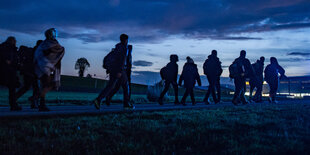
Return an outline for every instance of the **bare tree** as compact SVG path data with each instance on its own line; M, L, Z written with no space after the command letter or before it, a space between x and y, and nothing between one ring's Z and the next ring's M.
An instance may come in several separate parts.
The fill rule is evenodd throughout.
M75 66L75 70L79 70L78 75L79 73L79 77L84 77L84 73L86 69L90 67L90 65L87 59L85 58L80 58L76 61Z

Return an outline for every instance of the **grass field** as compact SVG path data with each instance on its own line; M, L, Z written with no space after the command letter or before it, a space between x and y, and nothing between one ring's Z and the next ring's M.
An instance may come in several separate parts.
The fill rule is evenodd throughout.
M263 104L255 104L257 105L217 107L201 110L168 111L164 112L138 112L118 114L108 114L96 116L63 117L49 118L37 118L0 120L0 151L3 154L44 154L48 153L59 154L172 154L203 154L207 153L214 154L220 153L227 154L310 154L310 105L306 104L275 105Z

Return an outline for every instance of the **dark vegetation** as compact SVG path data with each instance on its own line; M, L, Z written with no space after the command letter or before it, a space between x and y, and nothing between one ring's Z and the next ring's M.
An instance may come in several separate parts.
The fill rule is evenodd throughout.
M50 118L37 118L0 120L0 152L7 154L44 154L48 153L59 154L164 154L204 154L208 153L215 154L219 153L228 154L310 154L310 104L299 104L281 105L259 104L243 106L223 106L200 110L169 111L163 112L138 112L118 114L110 114L95 116L62 117Z

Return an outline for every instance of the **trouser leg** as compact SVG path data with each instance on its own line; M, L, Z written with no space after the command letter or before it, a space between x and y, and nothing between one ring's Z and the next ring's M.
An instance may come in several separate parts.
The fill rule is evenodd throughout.
M239 99L242 88L241 79L239 78L235 78L234 81L235 86L235 90L233 100L235 102L239 100L237 99Z
M40 78L42 88L41 89L39 94L40 100L40 106L45 106L45 100L46 94L54 88L52 78L52 76L44 75Z
M34 99L36 95L37 96L38 93L39 95L39 80L36 78L35 78L32 84L33 90L33 95Z
M32 84L33 84L33 79L31 79L31 77L24 76L24 83L22 87L16 92L16 100L17 100L23 95L30 89Z
M212 97L214 102L218 102L217 101L215 90L215 84L213 82L211 91Z
M261 100L262 92L262 85L260 81L257 85L257 89L255 95L254 96L254 100L255 98L258 102L259 101Z
M244 78L242 78L241 81L241 85L240 98L242 103L246 103L247 102L245 96L246 86L245 82L246 82Z
M159 100L162 100L164 96L167 92L169 88L170 84L170 82L166 81L165 80L165 85L164 89L160 95Z
M121 81L121 85L123 89L123 100L124 106L128 106L129 104L129 87L128 80L127 76L125 72L122 73Z
M196 104L195 99L193 88L191 88L190 91L190 95L193 106L194 105Z
M109 94L114 88L116 84L119 79L115 78L117 77L113 75L110 75L110 78L106 87L102 90L100 94L98 95L97 100L100 101L104 98L108 96Z
M255 86L253 81L250 81L250 91L249 98L252 99L253 93Z
M119 80L118 82L116 82L115 86L106 98L106 104L109 105L110 105L112 98L118 91L120 89L121 83Z
M203 100L206 101L208 101L211 91L211 85L212 85L210 81L211 81L209 77L207 76L208 81L209 85L208 89Z
M11 86L8 87L9 93L9 103L11 107L13 107L17 105L16 100L15 87Z
M220 84L220 80L219 78L216 82L215 86L217 91L217 99L219 103L221 99L221 89Z
M128 76L127 74L128 82L128 88L129 98L129 102L131 98L131 92L132 94L131 87L131 79L130 75Z
M175 98L175 103L179 103L178 94L178 86L176 82L172 82L173 90L174 88Z
M269 83L270 89L270 97L273 99L271 100L275 100L276 94L278 87L278 81L274 81L274 82Z
M204 99L202 100L207 101L208 100L211 92L210 85L209 86L207 92L205 95Z
M185 91L185 92L181 100L181 102L183 105L186 101L187 96L189 95L190 91L187 87Z

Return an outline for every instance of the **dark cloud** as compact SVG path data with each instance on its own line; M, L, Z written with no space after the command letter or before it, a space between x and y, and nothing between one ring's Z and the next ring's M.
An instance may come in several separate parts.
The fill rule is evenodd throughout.
M290 52L292 53L288 53L287 55L294 56L310 56L310 52Z
M46 28L53 27L57 27L61 33L60 37L67 38L76 38L86 42L99 42L107 40L118 40L118 35L122 33L128 33L132 40L140 42L157 42L171 35L184 35L185 37L200 38L222 39L227 40L239 40L260 39L262 38L251 38L239 35L245 32L252 32L269 31L310 27L310 0L255 0L251 1L239 0L224 0L220 1L216 0L172 0L168 1L160 0L128 0L124 1L118 0L107 0L109 1L97 0L88 1L82 0L68 0L64 3L59 0L47 0L43 1L39 0L26 1L22 0L0 1L0 19L1 23L0 28L12 31L22 32L32 34L43 33Z
M281 62L302 62L309 61L310 59L306 58L279 58L278 61Z
M142 60L136 60L138 61L134 61L133 64L135 66L140 66L144 67L148 66L152 66L153 64L154 63Z
M258 38L248 37L241 37L243 36L236 37L224 36L222 37L218 36L216 37L212 37L212 39L217 40L262 40L262 38Z

